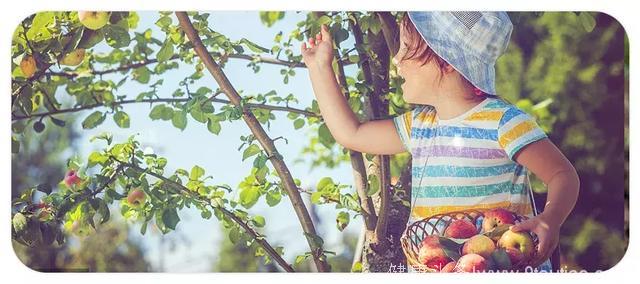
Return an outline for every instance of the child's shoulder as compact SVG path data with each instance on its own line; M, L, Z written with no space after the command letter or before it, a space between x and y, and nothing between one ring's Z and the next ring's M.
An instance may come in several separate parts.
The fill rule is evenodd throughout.
M508 121L516 117L529 118L529 116L526 112L519 108L515 105L499 97L492 96L487 99L489 100L482 109L481 112L490 112L495 114L499 124L503 124Z

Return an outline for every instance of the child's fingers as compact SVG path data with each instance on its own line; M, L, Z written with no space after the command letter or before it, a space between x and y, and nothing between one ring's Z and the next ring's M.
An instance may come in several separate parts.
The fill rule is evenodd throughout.
M311 48L315 47L315 38L312 37L308 39L309 48Z
M301 47L301 52L304 53L307 51L307 47L306 42L302 42Z
M321 27L321 33L322 39L326 41L331 39L331 36L328 28L326 24L323 24Z
M322 34L320 33L319 32L316 36L316 41L318 44L321 40L322 42Z

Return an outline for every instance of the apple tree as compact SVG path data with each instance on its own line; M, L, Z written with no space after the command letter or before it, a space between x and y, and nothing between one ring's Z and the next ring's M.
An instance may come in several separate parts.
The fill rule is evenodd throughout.
M221 132L223 121L243 121L252 134L240 137L243 159L252 162L253 168L238 185L215 184L207 170L197 165L169 172L164 169L169 162L166 158L143 150L134 133L125 141L114 141L110 133L103 133L91 138L91 143L100 143L104 148L85 157L75 157L67 161L67 173L58 184L35 184L13 201L12 234L14 240L28 246L39 246L64 242L65 231L80 235L91 234L95 227L109 221L113 208L119 208L119 214L142 223L140 234L145 234L148 225L155 225L164 233L173 231L180 220L179 211L184 208L197 208L204 219L216 218L229 230L229 238L234 242L257 246L256 256L275 263L284 271L295 271L282 257L284 247L273 247L260 231L267 221L263 216L249 214L248 210L263 198L269 206L290 201L295 213L289 222L297 222L302 228L309 250L295 259L296 263L309 258L320 272L330 271L323 242L301 197L309 194L314 204L336 207L336 226L342 231L352 218L363 218L365 239L354 262L353 271L389 271L391 265L406 264L399 240L408 218L411 175L409 153L390 156L366 154L343 148L335 142L322 118L316 101L301 107L294 95L283 95L271 90L259 95L245 95L231 83L224 70L228 60L245 60L248 71L258 73L265 64L279 66L283 85L304 66L299 53L299 42L318 32L322 24L328 25L335 41L335 58L333 65L340 86L352 109L362 121L388 118L407 111L411 107L402 100L401 82L389 60L398 49L398 20L402 13L390 12L306 12L304 18L288 31L278 31L271 47L263 47L246 38L235 40L219 32L209 22L210 13L182 12L159 12L155 23L163 33L154 35L149 27L140 27L138 14L134 12L41 12L28 17L18 25L12 40L12 153L19 156L22 133L27 126L40 133L46 127L42 120L50 120L52 127L69 127L64 120L64 114L77 112L84 116L81 124L84 129L95 129L109 118L125 130L131 123L124 106L132 104L150 104L149 117L158 123L169 123L179 130L184 130L188 124L200 124L215 135ZM275 112L285 112L296 130L308 125L318 130L305 147L304 153L313 157L313 166L333 167L344 160L351 163L354 180L352 186L336 183L329 177L321 178L313 192L303 190L279 152L275 142L286 137L272 138L265 128L275 117ZM179 82L171 96L161 96L156 90L164 84L163 74L182 66L189 66L194 71ZM271 26L285 16L284 12L259 12L260 19L265 26ZM134 81L148 88L133 97L119 93L120 88ZM214 77L216 86L193 88L195 84L205 76ZM72 106L64 108L55 96L64 92L72 101ZM99 43L107 44L109 52L94 52L94 47ZM34 200L35 190L46 194L41 200ZM533 109L544 114L548 103ZM347 65L355 65L356 72L344 71Z

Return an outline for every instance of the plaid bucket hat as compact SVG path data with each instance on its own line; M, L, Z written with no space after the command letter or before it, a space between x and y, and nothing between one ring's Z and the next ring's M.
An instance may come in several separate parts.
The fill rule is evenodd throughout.
M426 12L410 11L408 16L429 47L439 56L460 73L476 87L487 94L496 95L495 84L495 63L498 57L503 54L508 45L513 26L506 12L486 12L472 11L466 12L460 11L450 12L446 11Z

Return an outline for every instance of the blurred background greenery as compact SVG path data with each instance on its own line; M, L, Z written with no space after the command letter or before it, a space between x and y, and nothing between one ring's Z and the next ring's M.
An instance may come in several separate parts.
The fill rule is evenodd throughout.
M537 117L540 124L576 167L581 179L581 190L577 206L563 227L560 240L563 267L570 269L605 270L616 264L624 255L628 242L628 153L628 41L623 28L613 17L600 13L592 13L593 20L572 12L509 13L515 26L508 52L498 60L497 73L499 94ZM99 233L79 240L68 235L70 242L49 247L28 248L14 243L15 253L28 267L43 271L66 270L113 271L162 271L163 267L151 267L145 248L129 237L129 226L123 222L113 220L111 225L102 228ZM73 128L46 127L45 131L35 136L33 129L25 129L20 153L12 156L12 198L18 196L21 190L43 182L57 183L65 172L65 156L76 147L78 135ZM254 256L257 248L233 243L226 238L216 245L218 253L211 256L211 271L278 271L274 265ZM329 258L334 271L350 271L358 237L344 232L341 242L344 249ZM538 206L544 204L545 186L534 180ZM295 267L297 271L312 271L312 267L305 261ZM322 161L312 161L316 167L333 167ZM331 162L344 162L343 158L327 158ZM67 116L67 123L72 124L71 116Z

